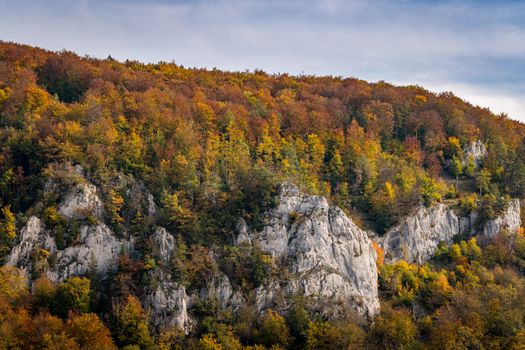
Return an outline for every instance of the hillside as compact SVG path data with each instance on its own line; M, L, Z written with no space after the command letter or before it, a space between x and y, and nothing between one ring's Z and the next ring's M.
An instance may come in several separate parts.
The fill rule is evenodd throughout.
M462 348L519 349L525 342L525 242L522 205L525 194L525 125L465 102L450 93L436 95L418 86L394 86L384 82L370 83L354 78L276 75L260 72L232 72L185 68L174 63L147 64L81 57L66 51L58 53L0 41L0 261L0 348L139 349L219 349Z

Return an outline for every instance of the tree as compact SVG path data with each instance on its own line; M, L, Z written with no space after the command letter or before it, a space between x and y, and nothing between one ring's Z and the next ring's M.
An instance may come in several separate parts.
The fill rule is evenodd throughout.
M15 301L26 294L28 292L27 283L27 277L25 273L21 270L15 267L9 265L0 266L0 298L4 298L10 302Z
M189 209L182 206L180 202L180 198L183 193L180 190L175 193L171 194L165 194L162 200L163 207L166 212L168 221L176 227L183 227L192 223L195 219L195 215Z
M450 170L453 176L454 174L456 181L456 189L458 186L458 181L459 175L460 177L463 172L463 167L461 162L458 157L457 157L454 155L451 161L450 166Z
M304 305L304 301L302 299L298 299L292 306L288 311L286 318L291 331L291 335L297 339L304 336L308 328L310 322L308 313Z
M2 213L4 217L1 222L0 230L4 239L11 240L13 240L16 236L16 220L14 214L12 213L10 209L10 205L2 207Z
M429 206L435 202L440 200L441 198L436 182L431 178L425 176L420 179L420 183L419 187L421 196L426 206Z
M208 333L203 335L199 341L199 349L202 350L223 350L224 348L217 340L215 336L210 333Z
M398 209L395 204L396 196L396 190L394 186L390 181L386 181L380 189L372 194L370 198L370 204L372 211L376 216L377 220L376 220L379 225L379 230L384 231L397 220Z
M113 333L120 347L121 346L134 345L146 348L152 345L153 341L150 334L148 326L148 317L138 299L134 296L128 295L122 302L114 304L113 311L114 318Z
M490 183L492 178L492 174L491 173L487 168L482 168L476 175L476 183L479 189L479 193L481 197L482 196L484 192L488 192L489 190Z
M321 350L362 349L364 345L364 341L366 337L365 332L358 326L349 322L342 322L334 323L319 321L317 322L310 322L306 334L306 349L311 350Z
M396 310L384 305L383 306L380 314L375 320L368 335L368 341L382 349L409 349L415 342L417 333L417 329L409 313L405 310Z
M417 137L416 137L410 136L412 137L407 137L404 142L405 149L404 154L405 157L412 162L418 165L420 165L424 155L421 149L420 143Z
M82 349L91 349L110 350L117 349L111 338L111 335L109 331L96 314L89 313L81 315L72 314L67 321L66 328L68 335L75 339Z
M53 309L56 302L55 301L57 295L58 285L44 276L39 278L33 282L32 290L33 300L33 310L40 312L51 312Z
M116 225L120 224L124 222L124 218L120 214L121 209L124 204L124 200L122 196L116 191L110 188L108 195L108 200L107 207L111 221L112 223Z
M474 157L471 155L469 155L466 163L464 166L464 172L466 176L470 177L474 177L476 168L476 162L474 161Z
M67 279L58 286L56 300L56 304L55 308L58 315L65 318L70 310L77 313L84 313L88 312L90 304L90 295L91 293L90 288L91 284L89 279L84 277L78 277L74 276Z
M72 350L80 350L80 348L75 340L66 333L64 329L64 324L61 319L48 313L43 313L35 316L31 323L29 333L25 336L29 338L24 340L29 343L27 348L35 348L59 350L71 349Z
M257 341L263 345L269 347L277 345L286 348L291 341L291 337L285 320L280 314L275 311L270 309L266 313L262 318L259 329L257 333Z

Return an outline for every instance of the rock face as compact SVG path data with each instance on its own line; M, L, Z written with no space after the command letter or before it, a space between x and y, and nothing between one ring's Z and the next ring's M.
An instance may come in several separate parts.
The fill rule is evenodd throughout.
M176 247L176 242L172 234L162 227L157 227L151 237L151 242L154 248L153 254L163 266L169 268L158 267L149 274L150 284L145 290L144 303L150 314L153 325L159 328L167 326L176 326L187 334L191 331L195 323L189 312L190 307L203 300L212 301L217 301L218 307L224 310L229 309L235 311L239 309L245 301L240 291L235 291L227 276L221 273L214 278L205 282L203 287L193 291L188 295L185 287L175 281L167 270L169 269L171 258Z
M187 296L185 288L174 282L169 274L165 273L162 269L158 268L150 274L150 279L153 279L152 285L145 291L144 303L146 307L150 312L151 322L158 327L174 326L183 330L187 335L192 328L194 322L188 314L188 307L189 297Z
M237 239L238 244L250 244L257 245L264 252L272 256L285 267L287 278L270 281L255 292L259 310L271 306L277 297L301 294L310 297L345 303L362 315L369 316L375 315L379 309L377 285L376 253L366 233L357 227L339 208L330 206L324 197L304 195L293 184L285 183L281 187L278 197L278 206L269 212L266 220L267 224L261 232L249 232L242 222L239 226L241 231Z
M101 219L103 212L103 204L98 195L96 186L89 183L80 183L69 191L62 202L59 205L58 212L69 219L79 219L87 217L88 215L92 215L97 218Z
M132 250L132 242L117 238L107 225L101 222L93 225L84 224L80 226L77 238L73 244L63 249L58 249L56 241L52 230L46 228L44 222L36 216L31 216L21 231L18 241L7 258L7 263L21 268L31 273L41 272L54 281L60 281L74 275L82 275L92 271L104 275L114 267L115 263L123 249ZM85 218L89 215L99 219L103 218L103 203L99 197L95 186L82 177L82 170L79 166L74 171L81 178L80 182L69 189L58 207L58 212L69 220L79 220ZM50 184L47 189L57 188Z
M517 199L512 199L503 214L493 220L488 221L483 228L481 239L491 239L497 235L502 229L506 229L512 232L516 232L520 228L521 224L520 201Z
M463 163L467 163L471 156L474 161L474 162L478 168L481 162L487 155L487 151L485 145L479 140L470 143L464 150L464 152Z
M271 307L286 308L297 294L304 296L323 313L329 315L349 307L365 318L373 317L379 310L377 283L376 252L367 233L357 227L340 208L329 205L324 197L303 194L291 183L283 183L277 197L277 206L266 213L263 218L264 223L262 231L252 231L244 220L239 220L235 244L241 247L262 250L278 268L256 290L242 293L241 287L231 283L227 275L219 271L189 290L173 276L172 259L178 245L175 237L163 227L156 226L148 239L149 251L158 264L147 275L149 283L143 287L142 300L150 314L152 323L159 329L168 326L178 327L186 333L190 333L196 323L191 312L192 308L213 300L221 311L236 312L249 301L254 303L260 313ZM133 240L118 238L104 222L104 207L97 188L83 177L81 169L76 168L76 178L59 203L58 210L69 222L74 221L80 226L73 239L65 248L55 236L55 231L36 216L31 216L20 232L16 243L7 258L7 263L19 267L33 275L44 274L54 281L61 281L71 276L97 272L102 278L115 268L115 263L123 250L133 251ZM450 243L457 234L469 236L477 234L479 240L492 238L502 229L515 230L521 225L519 200L513 200L501 216L478 227L477 216L461 217L445 205L439 204L429 208L421 207L412 215L377 239L384 250L387 262L403 259L421 264L432 256L440 242ZM135 184L124 178L123 183L131 184L128 196L153 221L156 210L155 201L142 184ZM50 184L48 190L57 193L58 185Z
M54 239L44 232L44 224L38 217L33 216L29 218L26 224L21 230L19 236L19 241L12 249L7 259L7 264L30 270L32 266L32 255L38 253L36 249L44 249L50 252L56 251L56 244Z
M111 269L123 249L131 249L130 242L117 239L108 227L104 223L92 226L85 225L80 228L80 234L78 242L74 245L61 250L58 249L54 238L44 227L43 223L39 218L32 216L21 231L19 241L13 248L7 259L7 263L18 267L30 272L42 271L52 280L59 281L75 275L82 275L92 271L105 275Z
M402 223L391 229L383 236L378 239L385 253L385 261L392 262L402 259L410 262L423 263L432 257L440 242L451 243L456 235L475 236L481 241L489 240L505 228L512 232L516 231L521 226L519 200L515 199L510 201L506 210L498 217L485 223L481 230L477 229L477 214L473 213L470 217L460 217L451 209L442 204L438 204L428 208L420 207L415 214L406 218Z
M79 242L75 245L56 252L57 258L55 268L49 269L48 276L54 280L62 280L68 277L76 275L83 275L93 269L99 274L104 275L115 267L117 259L123 250L132 250L132 244L124 240L118 240L106 224L99 224L94 226L82 226Z
M161 260L165 263L169 263L175 249L175 239L165 228L161 227L157 227L151 238L153 249L153 253Z

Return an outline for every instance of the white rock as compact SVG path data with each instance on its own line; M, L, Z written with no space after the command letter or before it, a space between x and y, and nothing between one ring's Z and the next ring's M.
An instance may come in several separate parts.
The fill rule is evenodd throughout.
M329 298L345 301L362 315L374 316L379 310L377 284L376 253L366 233L357 227L339 208L330 206L324 197L301 194L296 186L286 183L281 186L277 207L268 213L267 224L261 232L249 234L252 244L259 246L262 251L271 255L283 264L289 276L287 280L280 283L272 281L258 289L256 298L260 309L267 307L280 292L289 296L296 293L323 298ZM288 285L283 289L278 285ZM359 303L354 302L359 299Z
M237 228L238 236L237 234L235 245L240 245L244 243L247 244L251 244L251 239L248 232L248 227L246 222L242 217L237 224Z
M153 245L153 251L156 256L166 263L170 263L175 247L175 238L165 228L161 227L157 227L151 238Z
M433 256L440 242L448 244L452 243L455 236L461 234L467 237L476 236L480 242L486 242L495 236L504 228L514 233L521 225L520 212L520 203L518 199L512 199L508 205L505 211L498 217L485 223L484 227L477 233L476 229L478 216L475 212L468 217L459 217L453 210L442 204L437 204L429 208L423 207L418 208L415 214L404 219L402 223L387 231L384 236L378 238L378 242L385 252L385 262L394 262L402 259L410 262L423 263Z
M63 201L59 205L58 212L69 219L79 219L84 218L89 215L92 215L100 219L103 213L103 204L98 195L96 186L87 182L79 184L71 189L66 195Z
M155 217L155 216L157 212L157 206L155 202L154 197L151 193L148 193L147 195L148 207L148 216L151 217Z
M55 263L44 272L51 280L61 281L73 275L83 275L93 270L103 275L116 267L116 262L123 248L131 250L131 244L124 240L117 239L109 228L104 224L93 226L81 226L79 240L75 245L62 250L58 250L54 238L44 228L43 222L39 218L32 216L21 230L19 241L12 249L7 259L8 264L19 267L27 271L32 271L34 262L32 256L40 249L45 250L49 253L49 257L54 257Z
M185 288L174 282L172 280L170 275L158 268L149 275L153 279L152 286L146 291L146 295L144 299L145 304L150 313L150 318L153 324L158 327L174 326L182 330L187 334L190 332L194 324L194 322L188 313L188 306L189 298L186 293Z
M7 264L19 267L27 271L31 269L32 265L32 257L34 250L39 248L47 250L49 253L53 253L57 251L55 240L44 231L44 223L37 217L31 216L24 227L20 231L18 243L13 247L7 258Z
M503 214L493 220L488 221L484 226L481 239L486 241L491 239L495 237L501 230L505 229L512 233L514 233L520 228L521 224L520 201L516 199L511 200Z
M464 150L464 152L463 163L466 164L471 156L474 161L476 167L479 167L482 160L486 157L488 153L484 144L479 140L471 142Z
M205 287L200 289L198 292L191 295L191 302L192 304L199 300L217 300L221 309L229 309L236 311L246 302L240 290L234 290L228 278L225 274L220 274L219 276L207 282Z
M99 224L94 226L82 226L79 241L76 245L67 248L57 252L57 261L56 268L51 269L48 273L48 277L53 280L63 280L71 276L78 275L83 275L91 271L104 275L109 271L116 269L116 263L123 249L131 250L128 241L117 239L109 227L104 224Z
M451 243L454 236L458 235L461 231L460 218L451 210L446 206L442 204L438 204L429 208L423 207L418 208L415 214L406 218L401 224L387 231L385 235L379 239L385 254L385 260L388 262L396 261L401 259L411 262L421 263L432 257L438 246L441 241Z

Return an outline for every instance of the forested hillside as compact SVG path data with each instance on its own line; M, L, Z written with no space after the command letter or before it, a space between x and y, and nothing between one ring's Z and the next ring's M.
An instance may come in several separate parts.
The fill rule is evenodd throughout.
M148 64L82 57L66 51L58 53L0 41L0 259L6 264L0 268L0 348L43 349L181 348L186 349L299 349L386 348L523 349L525 342L525 238L522 228L515 233L499 224L497 236L479 244L473 236L477 228L494 227L512 199L525 197L525 125L470 104L449 93L434 94L418 86L394 86L384 82L370 83L355 78L273 75L262 72L229 72L181 67L174 63ZM237 237L242 223L252 232L268 232L268 217L278 220L279 188L292 182L316 204L323 197L345 213L329 208L329 224L335 212L347 228L346 217L369 234L375 248L381 313L364 317L352 309L329 314L297 293L288 301L258 310L253 293L271 280L285 279L291 273L275 255L254 244L244 250ZM442 204L461 217L472 217L468 234L455 238L455 244L441 244L430 261L418 265L399 260L384 264L381 236L418 210ZM172 283L201 296L188 307L191 323L186 329L154 321L145 297L168 273ZM102 257L92 263L98 273L54 272L68 254L86 243L84 236L102 224L98 234L115 247L126 246L106 267L114 272L101 275ZM243 296L240 306L224 311L215 299L203 297L207 281L224 275ZM22 231L29 232L31 222L53 240L54 251L41 244L22 259ZM72 198L79 193L90 202L89 212L75 212ZM287 225L299 225L310 214L290 210L286 215ZM161 227L164 242L171 241L168 257L161 258L162 245L151 241Z

